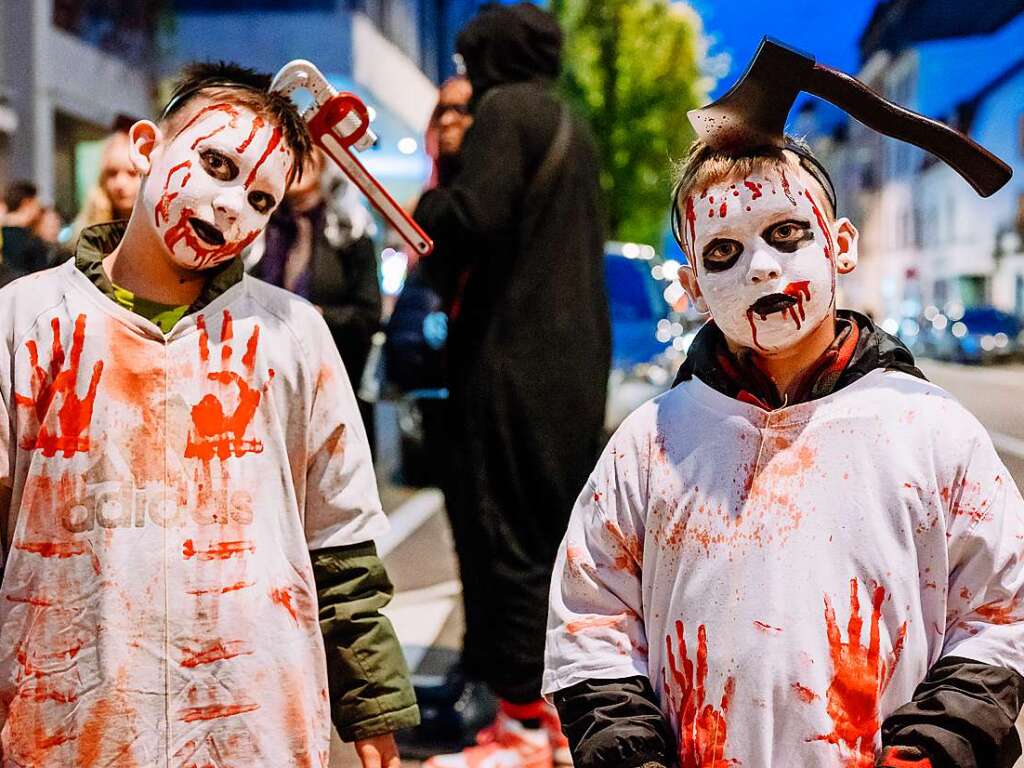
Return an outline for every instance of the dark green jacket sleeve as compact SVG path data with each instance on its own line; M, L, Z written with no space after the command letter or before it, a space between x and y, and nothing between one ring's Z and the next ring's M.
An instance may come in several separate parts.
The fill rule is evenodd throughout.
M379 612L391 599L393 588L372 541L362 544L321 549L311 552L314 577L318 593L319 619L325 643L333 721L343 741L353 741L418 725L419 713L400 646L390 621Z

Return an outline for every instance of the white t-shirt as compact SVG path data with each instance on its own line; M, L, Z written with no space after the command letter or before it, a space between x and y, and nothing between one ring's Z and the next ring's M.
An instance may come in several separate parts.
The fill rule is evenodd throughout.
M679 740L680 765L827 768L872 766L883 718L908 701L930 667L947 654L1024 671L1024 502L981 425L941 388L905 374L878 370L827 397L770 412L725 396L695 378L681 384L634 412L612 438L576 505L556 564L552 588L544 690L547 695L585 680L647 675Z
M4 766L326 766L330 728L326 667L309 550L368 541L386 530L365 435L352 391L330 333L313 305L247 276L199 313L185 317L166 338L154 324L107 299L72 263L19 280L0 291L0 483L13 493L9 513L2 515L5 577L0 595L0 714Z

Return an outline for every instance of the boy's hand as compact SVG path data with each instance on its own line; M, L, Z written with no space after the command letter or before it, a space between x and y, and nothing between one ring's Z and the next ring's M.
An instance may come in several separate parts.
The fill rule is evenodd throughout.
M355 741L355 749L363 768L400 768L400 759L393 733L382 735Z

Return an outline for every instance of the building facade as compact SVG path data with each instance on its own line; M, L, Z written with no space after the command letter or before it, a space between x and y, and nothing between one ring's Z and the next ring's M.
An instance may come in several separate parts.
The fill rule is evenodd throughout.
M898 3L880 3L861 39L862 67L857 77L886 97L913 110L957 126L1012 165L1016 172L1010 184L990 199L983 200L950 168L914 146L886 138L851 119L832 135L818 137L816 144L836 176L841 215L849 216L860 229L860 267L843 281L845 304L867 311L880 320L916 316L928 307L971 306L990 303L1010 312L1024 312L1024 290L1019 251L1021 182L1024 160L1020 143L1024 108L1024 76L1020 76L1020 53L1024 48L1024 8L1020 2L993 3L977 15L968 7L927 15L933 1L920 0Z
M158 16L157 4L148 0L129 3L112 0L18 0L0 3L0 90L7 99L0 114L0 187L16 179L30 179L39 186L41 197L55 204L64 217L72 216L78 206L76 176L79 163L76 151L80 144L104 137L119 116L148 117L152 108L155 80L154 37Z

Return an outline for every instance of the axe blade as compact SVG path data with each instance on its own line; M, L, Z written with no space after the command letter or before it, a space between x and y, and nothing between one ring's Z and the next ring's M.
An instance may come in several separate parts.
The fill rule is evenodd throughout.
M746 70L728 92L707 106L689 111L688 118L699 139L716 149L728 149L769 145L783 146L786 120L797 96L815 65L815 58L765 36Z

